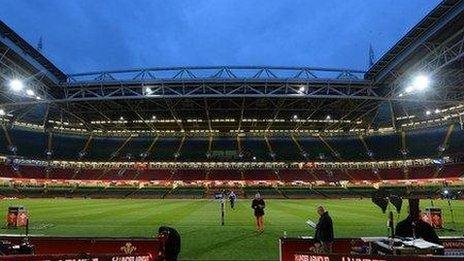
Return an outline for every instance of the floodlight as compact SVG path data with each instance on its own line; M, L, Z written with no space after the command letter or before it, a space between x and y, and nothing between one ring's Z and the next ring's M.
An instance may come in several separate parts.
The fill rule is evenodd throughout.
M437 109L434 111L436 114L440 113L440 111L441 110Z
M328 114L326 117L326 120L330 120L331 118L330 114L329 116Z
M22 81L18 79L12 79L14 80L10 80L8 84L12 91L18 92L22 90L24 87L24 85Z
M35 92L33 90L29 89L27 89L26 92L27 95L30 96L34 96Z
M428 109L425 114L428 115L432 114L431 113L430 109L429 111Z
M405 91L406 93L410 93L414 91L414 87L413 86L410 86L406 87Z
M424 75L419 75L415 77L412 83L414 90L422 91L428 88L430 84L430 78Z
M293 115L293 119L298 119L298 115L294 114L296 115Z
M0 109L0 116L4 116L6 114L4 110L5 109Z

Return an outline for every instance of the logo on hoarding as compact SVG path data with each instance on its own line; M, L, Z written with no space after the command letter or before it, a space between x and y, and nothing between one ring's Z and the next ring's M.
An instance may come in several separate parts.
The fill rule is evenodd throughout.
M446 241L442 243L445 248L450 248L455 249L464 248L464 241Z
M295 255L295 261L330 261L330 258L328 256L318 255Z
M129 242L128 241L125 245L120 248L120 250L124 252L126 254L130 254L134 252L137 248Z
M383 259L378 259L366 258L362 257L364 258L356 257L346 257L344 256L340 259L343 261L387 261Z
M113 257L112 256L111 261L148 261L152 260L151 256L119 256L117 257Z
M329 261L333 260L350 261L387 261L384 259L376 259L361 257L340 256L336 257L332 257L323 255L313 255L301 254L298 254L294 255L294 261Z

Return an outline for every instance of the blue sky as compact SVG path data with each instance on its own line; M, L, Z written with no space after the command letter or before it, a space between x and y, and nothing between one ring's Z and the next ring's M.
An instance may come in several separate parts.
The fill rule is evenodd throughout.
M234 0L188 1L166 0L162 1L138 0L0 0L0 18L33 45L37 44L39 37L43 36L44 54L66 73L146 67L202 65L264 65L338 67L358 69L367 69L369 44L373 45L377 59L441 1L435 0L308 0L301 1L253 0L240 1Z

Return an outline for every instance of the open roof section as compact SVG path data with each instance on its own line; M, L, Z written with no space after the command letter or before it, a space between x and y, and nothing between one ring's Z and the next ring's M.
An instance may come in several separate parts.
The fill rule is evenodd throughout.
M413 65L417 63L427 54L432 51L436 46L445 41L450 37L463 28L464 24L464 1L460 0L444 0L416 25L388 51L371 67L365 75L365 79L369 79L379 84L383 83L392 76L402 74Z

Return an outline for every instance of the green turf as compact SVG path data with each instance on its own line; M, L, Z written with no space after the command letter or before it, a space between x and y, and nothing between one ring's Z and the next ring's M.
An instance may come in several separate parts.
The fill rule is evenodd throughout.
M287 236L312 235L313 231L305 227L305 219L310 218L317 221L315 207L319 204L326 205L334 220L336 237L373 236L381 236L387 234L385 215L368 200L267 200L266 214L265 218L266 230L263 235L254 234L254 221L249 200L239 200L236 211L227 210L225 227L220 226L220 210L218 202L211 200L176 200L84 199L20 199L16 200L1 200L0 211L5 214L9 205L24 205L29 209L31 220L31 234L58 235L103 236L152 236L159 225L170 225L177 228L182 236L183 241L181 258L202 260L227 258L232 259L278 260L278 239L286 230ZM464 201L453 201L456 222L461 234L464 226ZM450 226L450 212L446 201L435 201L435 205L442 207L447 226ZM1 233L19 233L22 231L1 229ZM428 206L430 201L423 201L422 206Z

